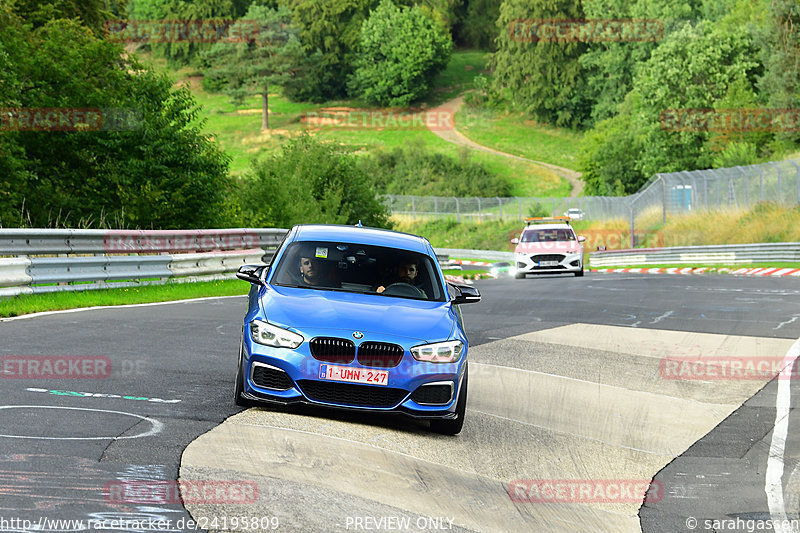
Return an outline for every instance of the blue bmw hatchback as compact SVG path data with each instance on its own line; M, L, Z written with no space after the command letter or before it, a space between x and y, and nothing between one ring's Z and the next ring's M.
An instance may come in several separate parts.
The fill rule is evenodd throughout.
M467 341L459 304L481 301L479 293L474 287L446 283L430 242L419 236L358 226L304 225L292 227L268 266L244 265L236 276L251 283L235 388L235 402L242 406L259 402L298 403L375 412L397 412L421 419L429 419L432 431L456 435L463 427L467 395Z

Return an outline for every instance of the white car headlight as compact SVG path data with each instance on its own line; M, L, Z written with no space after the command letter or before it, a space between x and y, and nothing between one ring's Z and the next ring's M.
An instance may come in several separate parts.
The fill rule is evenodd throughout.
M421 361L437 363L451 363L459 360L463 347L463 343L457 340L430 344L413 347L410 351L412 355L416 360Z
M295 349L301 345L304 339L301 335L260 320L253 320L250 324L250 331L252 340L257 343L274 347Z

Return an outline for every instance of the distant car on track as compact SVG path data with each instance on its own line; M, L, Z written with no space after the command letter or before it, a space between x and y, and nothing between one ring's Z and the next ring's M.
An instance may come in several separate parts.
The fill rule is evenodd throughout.
M513 264L505 261L493 263L490 270L491 274L496 277L505 276L509 276L514 274L516 270Z
M567 217L559 217L547 218L538 217L526 219L528 225L523 231L519 238L512 239L512 243L516 244L515 253L515 278L522 279L529 274L545 274L572 273L576 276L584 276L583 247L581 243L585 241L585 237L576 235Z
M569 208L564 214L565 217L568 217L573 220L583 220L585 217L585 213L579 208Z
M235 388L235 401L240 406L255 402L300 403L355 410L404 414L419 419L429 419L432 431L456 435L463 427L467 394L468 367L467 362L468 343L459 305L481 301L476 288L446 282L431 244L422 237L380 229L329 225L305 225L292 227L269 266L244 265L236 276L252 283L244 323ZM417 276L412 280L391 281L391 273L398 264L416 264ZM315 284L301 274L313 267Z

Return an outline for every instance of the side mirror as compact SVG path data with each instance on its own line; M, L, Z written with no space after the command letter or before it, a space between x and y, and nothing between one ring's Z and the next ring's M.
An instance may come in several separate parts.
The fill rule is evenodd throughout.
M266 265L242 265L238 270L236 274L237 278L253 284L262 285L264 284L262 277L268 268Z
M480 293L476 288L471 286L452 283L448 284L455 289L456 294L451 300L454 305L457 305L469 303L476 303L481 301L481 297Z
M519 244L519 238L515 238L517 237L513 238L509 241L513 244Z
M586 237L584 236L578 236L578 242L584 242L586 241Z

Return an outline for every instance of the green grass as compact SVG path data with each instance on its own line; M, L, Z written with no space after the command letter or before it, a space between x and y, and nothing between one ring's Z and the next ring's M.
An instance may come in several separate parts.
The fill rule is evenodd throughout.
M464 92L473 88L473 79L478 74L485 73L487 63L490 56L490 52L465 50L459 50L454 52L446 68L433 80L434 90L426 102L429 105L436 105L453 98Z
M317 104L290 101L279 94L269 94L270 133L261 133L261 112L261 102L260 96L250 97L237 109L226 95L205 92L202 88L201 80L194 68L169 69L165 61L145 52L139 56L142 61L160 72L165 72L178 84L188 84L195 98L202 108L199 117L205 121L204 131L215 139L231 159L230 173L236 177L246 173L253 159L264 154L274 153L287 138L307 131L321 138L341 145L347 150L358 153L366 153L381 149L388 150L406 145L415 140L422 141L431 151L458 158L460 148L441 139L425 128L377 128L346 129L336 126L310 126L300 121L305 113L324 115L324 109L331 107L351 107L361 109L367 107L356 101L336 101ZM471 152L472 159L485 165L488 170L500 176L510 184L512 196L569 196L570 184L550 170L525 162L480 152ZM428 100L419 105L420 109L437 105L471 88L474 76L484 70L488 56L485 52L460 50L453 53L450 63L434 82L435 88ZM379 112L388 110L374 109Z
M0 299L0 317L11 317L40 312L78 308L146 303L189 299L203 297L245 295L249 290L249 284L239 280L218 281L189 283L176 283L112 289L92 290L80 292L63 292L44 294L23 295Z
M566 129L542 125L530 120L520 113L506 113L484 109L476 109L465 106L456 115L456 126L465 136L478 143L500 151L538 161L546 162L577 171L577 158L583 134Z

